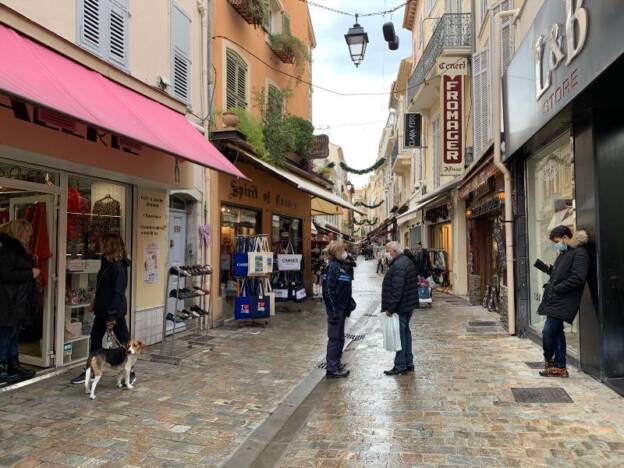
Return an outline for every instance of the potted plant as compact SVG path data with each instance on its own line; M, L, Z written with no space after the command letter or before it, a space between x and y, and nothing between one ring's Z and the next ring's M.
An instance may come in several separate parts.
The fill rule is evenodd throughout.
M221 117L225 128L236 128L240 122L240 120L239 116L235 113L230 111L226 111L221 114Z
M289 33L278 34L270 35L270 44L273 51L280 59L284 63L301 65L305 61L309 61L309 55L306 46L296 37Z
M268 14L266 3L262 0L229 0L230 5L243 17L247 23L251 24L255 27L261 26L264 22Z

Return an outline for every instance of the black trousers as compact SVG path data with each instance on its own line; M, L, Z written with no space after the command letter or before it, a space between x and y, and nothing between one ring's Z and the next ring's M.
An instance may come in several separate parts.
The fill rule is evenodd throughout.
M345 325L346 317L342 314L337 318L330 317L328 310L328 338L326 359L327 367L327 371L332 372L338 372L340 369L341 362L345 341Z
M107 329L106 320L100 317L96 317L92 326L90 342L90 353L102 349L102 341ZM126 317L116 318L116 324L112 330L121 344L124 345L129 341L129 333L125 318Z

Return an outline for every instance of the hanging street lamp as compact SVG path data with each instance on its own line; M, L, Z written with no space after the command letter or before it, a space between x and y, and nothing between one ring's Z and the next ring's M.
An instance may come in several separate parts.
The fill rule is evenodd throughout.
M369 41L368 35L358 23L358 16L356 13L355 18L355 23L352 28L351 27L346 35L345 33L345 39L349 48L351 58L356 67L363 61L365 54L367 45Z

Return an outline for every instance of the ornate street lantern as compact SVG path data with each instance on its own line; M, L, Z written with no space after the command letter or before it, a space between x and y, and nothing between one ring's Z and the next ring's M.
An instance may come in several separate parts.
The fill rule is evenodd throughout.
M346 35L345 33L345 39L349 48L351 58L356 67L363 61L365 54L367 45L369 41L368 35L358 23L358 16L356 13L355 19L355 23L352 28L351 27Z

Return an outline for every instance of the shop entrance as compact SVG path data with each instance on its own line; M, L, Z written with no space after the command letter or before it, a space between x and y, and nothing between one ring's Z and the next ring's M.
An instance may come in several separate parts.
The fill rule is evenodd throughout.
M28 221L34 230L29 249L34 258L36 267L41 270L41 277L36 280L28 312L19 329L19 358L22 363L43 368L51 366L54 353L54 333L57 301L56 250L58 231L58 203L60 199L60 189L53 184L53 176L49 176L49 184L42 184L0 177L0 224L14 220L21 219Z

